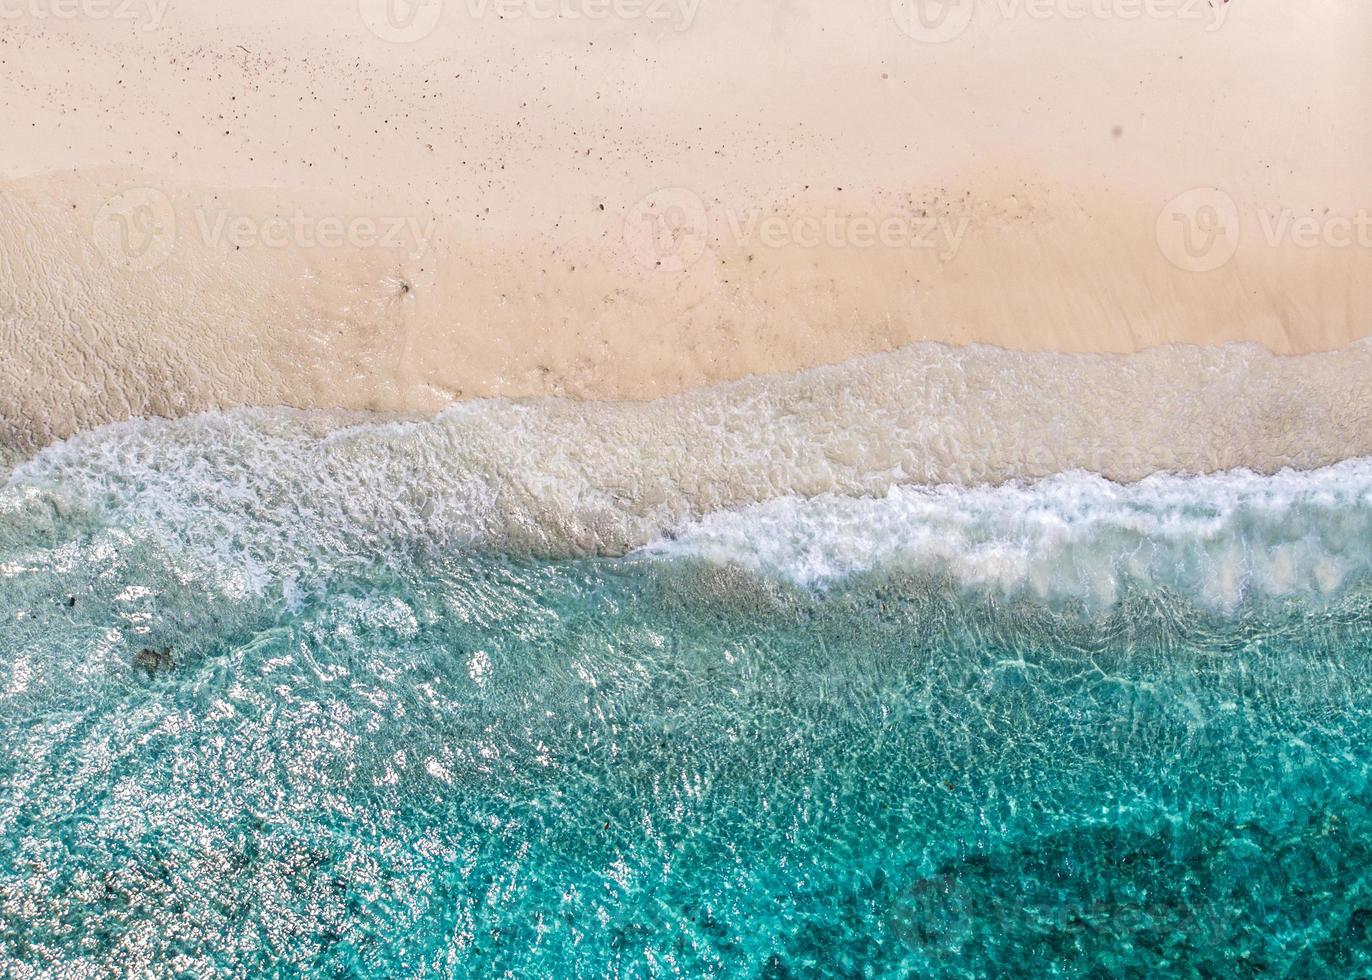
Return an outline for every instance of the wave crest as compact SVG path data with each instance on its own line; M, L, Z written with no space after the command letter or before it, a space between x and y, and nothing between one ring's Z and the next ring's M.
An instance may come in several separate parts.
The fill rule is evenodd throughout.
M1309 472L1285 471L1269 477L1242 470L1197 478L1158 474L1126 487L1087 473L1062 474L1037 483L974 488L893 487L881 498L856 498L827 494L812 499L782 498L710 516L644 550L658 556L690 556L739 566L808 586L824 586L853 575L889 567L951 576L965 585L1055 600L1081 600L1093 605L1114 603L1132 588L1172 587L1206 606L1229 608L1252 596L1327 596L1372 578L1372 461L1364 458Z
M1063 565L1034 556L1053 547L1075 562L1092 560L1066 510L1054 525L1045 496L1074 495L1098 535L1111 533L1119 548L1158 547L1170 527L1159 510L1148 528L1128 528L1129 509L1106 484L1057 480L1040 490L891 492L908 486L1004 484L1084 469L1116 481L1138 481L1157 471L1204 473L1246 467L1258 472L1314 468L1372 453L1372 345L1302 358L1278 358L1258 347L1166 348L1128 356L1037 354L925 345L794 375L750 379L646 403L581 403L559 400L467 402L429 419L387 420L353 414L254 409L111 425L49 447L13 469L0 496L0 537L69 514L138 531L180 555L202 555L258 584L352 562L405 561L417 554L473 545L539 555L621 555L715 512L743 510L742 521L773 521L775 540L753 540L725 530L731 517L701 525L686 535L701 547L773 552L776 566L819 561L784 526L797 498L820 498L795 521L870 522L884 531L873 547L902 540L908 553L933 554L934 538L916 548L909 528L943 520L948 559L974 581L1062 574ZM1349 575L1302 552L1273 519L1253 541L1286 541L1262 573L1276 590L1290 561L1319 579ZM954 534L960 507L1008 533L1003 555L967 527ZM1332 529L1366 519L1315 507L1301 526L1319 537L1319 522ZM1257 476L1194 485L1188 493L1223 496ZM1359 465L1308 478L1332 494L1338 479L1363 476ZM1232 520L1263 514L1257 490ZM815 529L837 556L857 546ZM1186 533L1211 534L1214 529L1196 517ZM1283 475L1271 487L1290 487L1297 476ZM1244 541L1240 522L1224 533ZM1125 508L1106 520L1107 505ZM1142 493L1161 493L1156 479Z

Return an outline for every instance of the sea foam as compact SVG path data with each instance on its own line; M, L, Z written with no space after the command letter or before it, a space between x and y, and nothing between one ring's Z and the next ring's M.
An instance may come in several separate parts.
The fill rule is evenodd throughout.
M826 587L856 574L893 568L948 575L969 586L1098 604L1114 603L1129 588L1173 587L1204 606L1231 608L1250 596L1330 596L1349 584L1372 582L1372 460L1362 458L1307 472L1286 470L1268 477L1244 470L1198 477L1155 475L1131 485L1120 485L1086 472L1061 474L1033 484L1018 483L996 487L892 487L883 497L857 498L826 493L810 500L791 496L712 515L643 550L654 556L689 556L730 564L811 587Z
M973 583L1027 582L1032 589L1109 596L1127 579L1176 583L1223 601L1248 589L1326 591L1362 572L1356 549L1367 542L1367 464L1348 462L1309 476L1297 473L1372 454L1372 348L1365 344L1335 354L1279 359L1256 347L1166 348L1127 357L1033 354L927 345L794 375L756 378L644 403L485 400L462 403L426 420L263 408L112 424L48 447L11 469L0 492L0 542L38 540L54 521L118 528L253 589L341 569L477 547L550 557L624 554L681 531L684 547L815 585L880 560L937 565ZM1252 471L1198 480L1150 475L1223 473L1239 468Z

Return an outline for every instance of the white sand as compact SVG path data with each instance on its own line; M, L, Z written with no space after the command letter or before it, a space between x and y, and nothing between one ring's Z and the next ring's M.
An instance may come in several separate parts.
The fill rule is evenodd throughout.
M465 0L418 10L439 15L430 34L412 43L386 43L366 28L358 3L182 0L70 0L79 16L58 16L65 0L11 0L0 9L0 80L7 133L0 152L0 441L30 445L113 419L252 403L431 411L454 399L491 394L646 398L754 372L788 371L926 340L1037 350L1128 352L1164 343L1260 342L1279 354L1338 349L1372 332L1372 224L1366 160L1372 159L1372 7L1235 0L1222 7L1127 0L986 0L960 35L938 44L914 39L896 23L914 1L633 4L560 0L565 11L612 15L544 18L554 0L525 5Z

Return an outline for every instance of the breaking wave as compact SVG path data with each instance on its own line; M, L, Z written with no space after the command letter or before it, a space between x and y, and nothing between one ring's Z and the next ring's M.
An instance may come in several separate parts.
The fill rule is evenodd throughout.
M893 487L878 499L825 494L811 499L787 497L709 516L645 550L657 556L691 556L740 566L808 586L823 586L857 574L891 568L951 576L965 585L1039 597L1111 604L1131 589L1173 588L1208 606L1230 608L1250 596L1331 596L1350 584L1369 582L1372 565L1372 460L1361 459L1307 472L1287 470L1268 477L1245 470L1199 477L1158 475L1124 486L1087 473L1062 474L1036 483L970 488Z
M1129 356L1037 354L925 345L800 374L749 379L646 403L487 400L463 403L427 419L260 408L113 424L48 447L13 467L0 490L0 544L41 546L58 524L118 529L182 562L255 591L348 568L406 561L469 547L547 556L687 554L725 560L810 585L887 562L912 564L977 584L1108 599L1131 582L1172 584L1224 605L1247 593L1328 592L1365 574L1370 548L1369 463L1340 461L1372 455L1372 346L1300 358L1277 358L1258 347L1166 348Z

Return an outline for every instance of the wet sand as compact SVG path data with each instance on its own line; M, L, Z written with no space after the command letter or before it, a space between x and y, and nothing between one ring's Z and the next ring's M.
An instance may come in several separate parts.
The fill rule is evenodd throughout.
M1143 17L1097 4L1089 17L987 4L954 37L930 37L897 1L838 11L803 3L761 11L733 4L566 9L580 17L448 3L400 31L364 3L327 2L302 11L254 1L226 9L204 2L126 8L127 15L6 18L0 73L11 136L0 150L0 341L0 442L32 447L111 420L258 404L430 413L460 399L493 395L647 399L749 374L789 372L926 341L1040 351L1129 353L1160 345L1256 342L1281 355L1342 349L1372 331L1372 233L1363 162L1372 154L1372 122L1363 111L1372 76L1357 39L1369 36L1372 12L1350 8L1313 14L1262 1L1227 4L1222 15L1183 3Z

